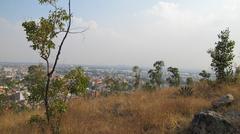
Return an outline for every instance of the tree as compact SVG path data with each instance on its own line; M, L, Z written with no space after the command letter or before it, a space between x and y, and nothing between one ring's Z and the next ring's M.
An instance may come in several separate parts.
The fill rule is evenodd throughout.
M139 67L138 66L134 66L132 70L133 72L134 81L133 85L135 89L138 89L140 84L140 79L141 71Z
M63 77L55 77L51 79L51 82L49 86L49 90L48 94L50 99L49 100L50 108L49 106L50 125L53 132L54 133L59 133L60 129L60 124L62 117L63 113L65 113L67 109L67 103L70 99L70 95L85 95L87 87L88 87L89 83L89 79L85 74L83 69L79 67L76 68L72 70ZM45 74L41 65L36 66L34 65L29 67L29 74L27 75L25 79L25 83L27 83L27 86L30 93L31 93L29 97L30 102L34 103L41 102L44 100L44 96L43 96L46 79L46 78Z
M214 49L213 50L209 50L208 52L211 56L212 57L212 61L211 65L213 70L215 71L216 77L218 82L223 82L228 81L233 78L232 77L233 73L232 69L232 65L234 56L233 51L235 44L235 42L234 41L229 39L229 36L230 32L228 28L226 30L220 31L222 32L218 35L219 41L215 43L216 45Z
M194 82L192 77L188 77L186 80L186 83L188 86L193 85Z
M180 76L178 68L169 67L168 70L169 73L170 71L170 76L166 79L168 82L170 86L175 86L176 87L180 85Z
M154 87L158 86L156 87L160 88L162 83L164 82L162 82L162 78L163 72L162 74L162 69L164 65L164 61L158 61L156 62L155 62L153 66L154 66L154 69L150 69L148 72L149 78L150 78L150 82Z
M52 122L52 131L56 133L59 133L60 129L60 123L62 119L62 115L67 111L67 103L73 94L74 95L85 95L89 84L89 79L85 74L83 69L79 67L73 69L62 78L60 77L55 77L51 82L49 93L50 98L52 98L49 101L51 105L50 108L50 117L54 117L55 118L51 118Z
M106 83L107 87L108 88L112 91L126 91L130 89L128 84L127 82L123 80L118 78L106 77L104 81Z
M148 81L143 85L143 89L146 91L151 91L149 92L154 91L156 90L156 87L149 81Z
M208 74L206 70L201 70L203 71L198 74L202 77L201 80L202 81L206 81L207 80L208 81L211 75L209 72Z
M65 79L67 79L68 85L67 87L71 95L78 95L85 94L86 92L86 88L88 87L89 83L89 78L85 75L84 70L80 67L75 68L77 69L71 70L66 76L65 74Z
M7 97L8 96L4 94L0 94L0 116L3 110L4 111L7 107L9 102Z
M6 88L4 88L6 95L8 91L14 88L16 88L16 87L19 82L19 81L11 77L7 77L7 74L3 71L1 69L0 74L0 85Z
M28 68L28 73L25 77L23 81L25 86L30 94L28 97L28 101L32 106L33 108L44 99L44 89L46 80L46 76L45 67L41 64L39 65L33 65Z
M69 0L68 7L68 14L65 9L57 7L57 1L55 0L39 0L40 4L48 4L52 6L54 10L49 12L48 18L41 17L39 21L40 22L34 21L26 21L21 25L23 26L27 36L27 40L33 43L32 44L31 46L34 50L38 52L41 58L45 61L47 65L47 69L46 73L47 79L45 87L44 100L46 115L48 123L50 119L49 102L49 86L51 82L51 79L57 65L59 57L60 56L62 47L69 33L69 32L71 25L71 9L70 0ZM64 35L59 46L58 51L52 68L51 70L49 59L52 49L55 49L56 45L53 40L61 33L63 33L64 31ZM67 24L67 28L65 28L66 22Z
M29 42L32 42L31 46L33 50L38 52L41 58L45 61L46 65L46 78L44 90L43 94L45 110L45 114L47 119L48 125L51 119L55 120L54 119L54 117L51 113L53 112L51 110L56 106L62 107L61 106L63 105L55 105L55 98L57 97L50 96L50 89L53 87L49 87L54 83L52 83L53 79L53 75L54 73L59 60L63 45L64 45L66 39L70 33L81 33L85 31L86 29L80 32L71 32L70 30L72 22L71 2L68 0L68 6L66 11L63 7L58 7L58 3L57 5L58 0L38 0L41 5L46 4L46 5L50 5L53 9L49 11L49 13L48 17L42 17L38 20L37 21L33 20L23 22L22 25L26 33L26 37ZM53 41L57 39L61 38L52 66L50 66L50 61L49 57L50 57L52 53L51 52L57 47L57 43ZM56 83L61 84L61 80ZM57 99L56 102L58 102Z
M239 83L240 81L240 66L238 66L237 68L236 66L234 78L236 83Z

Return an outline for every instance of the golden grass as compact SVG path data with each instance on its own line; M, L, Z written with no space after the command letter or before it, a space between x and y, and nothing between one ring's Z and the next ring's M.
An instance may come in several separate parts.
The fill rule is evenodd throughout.
M222 95L231 92L238 101L240 97L240 86L221 86L218 90L207 87L203 89L198 87L194 88L194 95L190 97L183 97L176 95L177 89L172 88L160 90L152 92L137 91L129 95L124 94L116 95L112 95L108 97L103 97L92 99L77 99L72 101L69 105L69 110L63 117L61 129L62 133L67 134L143 134L165 134L178 133L185 129L190 123L195 113L202 110L210 107L211 101ZM0 133L6 134L17 133L37 133L41 132L35 127L31 127L26 123L32 113L31 111L18 114L10 113L6 113L0 116ZM231 108L239 110L240 103L235 103L237 104Z
M31 128L27 125L27 121L30 119L31 115L37 114L41 114L41 112L39 111L24 112L20 113L16 113L9 111L8 112L4 112L0 117L0 133L3 134L10 134L25 133L32 129L32 132L36 131L35 130Z

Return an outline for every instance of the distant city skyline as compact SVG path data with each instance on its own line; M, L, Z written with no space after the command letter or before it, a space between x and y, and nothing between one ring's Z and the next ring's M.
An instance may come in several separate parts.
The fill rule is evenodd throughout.
M64 46L62 54L60 57L60 63L69 64L96 65L120 65L152 67L153 63L158 60L164 60L166 67L172 66L184 69L203 70L211 70L210 64L212 60L206 50L214 47L214 43L218 41L217 34L229 26L231 32L229 37L236 42L235 52L234 66L238 65L240 60L239 56L240 52L239 42L240 43L240 0L202 0L200 1L186 0L117 0L113 1L109 0L72 0L73 10L73 28L86 27L91 27L88 31L83 34L69 36ZM34 19L47 15L49 7L39 5L37 0L23 0L19 1L13 0L2 0L0 7L0 41L1 45L0 54L0 62L31 62L36 63L43 62L39 57L37 53L30 48L30 43L26 41L25 34L20 24L25 20ZM65 1L61 0L61 5L64 5Z

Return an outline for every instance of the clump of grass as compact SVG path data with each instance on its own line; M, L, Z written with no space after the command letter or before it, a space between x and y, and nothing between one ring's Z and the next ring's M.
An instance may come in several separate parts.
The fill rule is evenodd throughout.
M192 96L193 92L192 87L188 86L182 86L182 88L181 86L179 90L178 88L178 91L180 95L185 97L190 96Z

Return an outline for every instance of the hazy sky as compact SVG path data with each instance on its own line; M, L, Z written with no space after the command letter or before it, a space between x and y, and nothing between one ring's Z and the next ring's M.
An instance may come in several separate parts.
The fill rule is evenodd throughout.
M235 64L238 64L240 60L239 56L240 52L240 0L147 0L72 0L74 20L73 28L85 27L90 26L89 30L83 34L69 36L64 47L60 60L61 63L113 65L128 65L151 66L157 60L164 60L167 66L173 66L186 69L205 69L210 70L210 64L211 58L206 52L209 48L213 48L214 44L217 40L217 34L222 30L229 26L231 33L231 39L236 41L235 55L236 53ZM39 5L37 0L2 0L0 6L0 62L41 62L41 60L36 52L33 52L25 38L21 24L24 20L35 19L47 15L49 7ZM67 2L60 0L62 5Z

